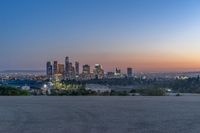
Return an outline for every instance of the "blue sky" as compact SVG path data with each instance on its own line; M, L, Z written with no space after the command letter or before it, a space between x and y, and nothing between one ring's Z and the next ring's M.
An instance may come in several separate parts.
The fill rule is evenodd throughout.
M70 56L74 60L79 60L82 64L86 63L90 64L101 63L107 71L116 66L122 67L131 66L139 70L166 70L189 69L198 69L200 66L199 54L200 44L200 20L199 16L200 12L200 1L196 0L0 0L0 70L15 69L44 69L46 61L58 59L61 63L66 55Z

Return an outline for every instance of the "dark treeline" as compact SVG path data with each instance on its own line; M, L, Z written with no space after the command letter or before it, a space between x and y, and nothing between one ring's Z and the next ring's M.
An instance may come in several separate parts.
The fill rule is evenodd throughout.
M127 86L131 85L135 87L132 89L136 89L161 88L165 88L170 89L174 92L187 93L200 93L200 77L198 76L199 77L194 77L186 79L155 79L148 79L132 78L114 79L95 79L84 81L77 81L73 80L69 81L62 81L66 83L86 84L98 84L112 86L118 85L121 86Z
M116 91L112 90L111 92L98 92L90 90L87 90L83 88L75 90L62 90L54 89L52 90L50 95L53 96L129 96L129 93L131 92L125 91Z
M0 96L25 96L29 95L29 92L28 91L19 89L14 87L6 86L0 86Z
M188 93L200 93L200 80L199 75L198 77L186 79L187 80L177 80L179 79L173 80L174 81L168 83L168 86L172 88L175 92Z
M146 96L161 96L166 95L166 90L170 89L175 93L200 93L200 80L199 76L195 77L186 79L144 79L134 78L114 79L96 79L85 81L80 81L72 80L62 81L63 84L68 85L70 86L67 86L72 88L64 89L52 89L50 95L55 95L76 96L82 96L80 95L91 96L99 95L106 96L125 96L138 94ZM0 86L0 95L9 96L32 95L37 95L25 90L8 86ZM114 86L111 92L103 92L101 93L90 90L86 90L85 87L86 84L97 84L110 86ZM123 86L131 86L131 89L126 89L116 90L115 87L116 85ZM41 89L36 89L39 90Z
M63 80L62 82L69 84L95 84L108 85L112 85L110 86L115 85L123 86L132 85L146 85L151 84L157 80L155 79L150 79L146 80L148 79L131 78L120 78L118 79L97 79L85 80L81 81L73 80Z

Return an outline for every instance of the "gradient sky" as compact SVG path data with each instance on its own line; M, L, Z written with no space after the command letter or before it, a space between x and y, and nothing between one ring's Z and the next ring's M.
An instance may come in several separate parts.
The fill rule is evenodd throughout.
M81 64L90 64L101 63L106 70L111 70L116 66L123 68L130 66L139 71L160 71L193 70L200 69L200 0L0 0L0 70L21 69L45 69L46 60L58 60L64 63L64 57L67 56L71 57L73 61L79 60Z

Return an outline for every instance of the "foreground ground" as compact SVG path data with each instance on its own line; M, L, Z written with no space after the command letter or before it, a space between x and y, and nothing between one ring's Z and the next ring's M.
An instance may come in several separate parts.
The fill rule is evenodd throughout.
M132 97L44 97L36 97L0 97L0 133L200 133L200 96L185 96L177 97L173 96L153 97L142 97L138 96Z

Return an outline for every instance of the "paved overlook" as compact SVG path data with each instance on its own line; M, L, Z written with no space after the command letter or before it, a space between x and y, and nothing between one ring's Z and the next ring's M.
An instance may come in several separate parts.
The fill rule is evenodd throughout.
M153 97L143 97L139 96L131 97L64 97L45 97L47 96L40 97L34 96L36 97L0 97L0 133L200 133L200 96L187 96L177 97L173 96Z

